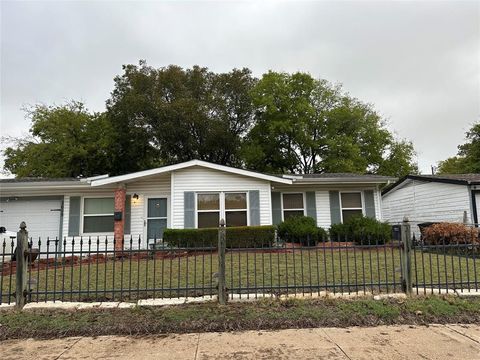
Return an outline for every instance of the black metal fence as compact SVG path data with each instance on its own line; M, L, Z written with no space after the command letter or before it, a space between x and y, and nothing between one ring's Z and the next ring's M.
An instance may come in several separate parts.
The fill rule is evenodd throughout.
M120 245L111 237L56 239L29 239L26 302L57 301L131 301L148 298L212 297L218 293L217 282L219 276L224 276L228 297L261 297L293 294L352 293L356 294L377 293L392 293L411 290L415 293L446 292L478 290L480 275L480 243L444 242L427 245L423 240L404 236L402 241L393 240L385 243L374 238L360 241L356 238L330 240L326 238L311 246L281 242L270 244L260 244L255 247L238 245L225 250L225 274L219 274L219 262L218 249L201 243L195 246L178 248L154 241L143 243L141 238L127 238ZM0 303L15 302L16 280L15 241L6 239L1 245Z

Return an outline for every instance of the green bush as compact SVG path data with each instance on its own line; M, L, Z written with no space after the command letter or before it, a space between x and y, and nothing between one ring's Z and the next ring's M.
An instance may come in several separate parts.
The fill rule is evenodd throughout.
M253 247L265 247L272 246L275 238L275 226L247 226L243 227L226 227L226 248ZM163 236L163 240L171 246L182 247L216 247L218 243L218 228L203 228L201 229L165 229Z
M278 236L282 241L293 243L300 243L307 246L312 246L326 238L327 234L325 230L317 227L314 218L303 216L295 216L290 218L277 225L278 232Z
M383 244L387 242L391 239L391 226L386 223L381 222L376 219L360 216L350 218L345 224L335 224L330 227L329 231L330 237L332 241L351 241L361 245L366 245Z

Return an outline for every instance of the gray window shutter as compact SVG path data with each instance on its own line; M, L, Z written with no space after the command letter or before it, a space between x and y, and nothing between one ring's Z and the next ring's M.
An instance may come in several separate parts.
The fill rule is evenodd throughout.
M70 197L69 218L68 231L68 236L79 236L80 234L80 202L81 198L78 196L72 196L74 197Z
M195 193L193 192L184 192L184 228L194 228L195 226Z
M277 192L273 192L271 193L272 207L272 219L273 225L275 225L279 224L282 220L281 198L281 193Z
M341 212L340 205L339 192L337 191L329 191L330 209L331 220L331 224L337 224L341 223Z
M306 212L307 216L312 217L315 221L316 222L317 221L316 202L315 192L311 191L313 192L306 192Z
M131 195L126 195L125 206L125 215L124 230L124 234L130 234L131 232Z
M254 191L249 191L249 208L250 226L259 226L260 224L260 207L259 190L252 190Z
M375 211L375 207L374 194L373 190L365 190L364 193L365 209L365 213L366 217L376 218Z

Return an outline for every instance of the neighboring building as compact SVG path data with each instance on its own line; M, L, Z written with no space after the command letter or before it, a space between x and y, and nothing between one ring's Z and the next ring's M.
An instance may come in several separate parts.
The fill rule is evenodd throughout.
M414 226L414 231L418 234L417 224L425 222L463 222L466 211L466 222L478 226L480 213L480 174L462 174L458 175L408 175L382 191L383 218L390 223L399 223L407 216Z
M141 239L140 246L144 247L151 239L160 239L165 228L197 228L218 226L219 219L224 218L228 226L263 225L277 224L289 216L302 214L313 217L320 227L327 228L333 223L338 223L355 214L362 214L382 220L380 186L396 180L390 177L370 175L340 174L320 174L275 176L219 165L197 160L124 175L111 177L107 175L81 179L6 179L0 181L0 226L16 232L21 221L25 221L29 235L36 239L40 237L44 244L46 239L61 239L81 236L85 238L101 236Z

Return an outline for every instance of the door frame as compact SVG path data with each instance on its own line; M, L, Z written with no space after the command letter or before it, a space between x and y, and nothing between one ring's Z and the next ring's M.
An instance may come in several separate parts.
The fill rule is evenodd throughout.
M144 199L143 222L143 233L142 246L146 248L148 243L147 233L148 219L148 200L151 199L166 199L167 203L167 228L171 227L171 223L170 200L170 196L168 195L158 195L150 194L148 195L144 195Z

